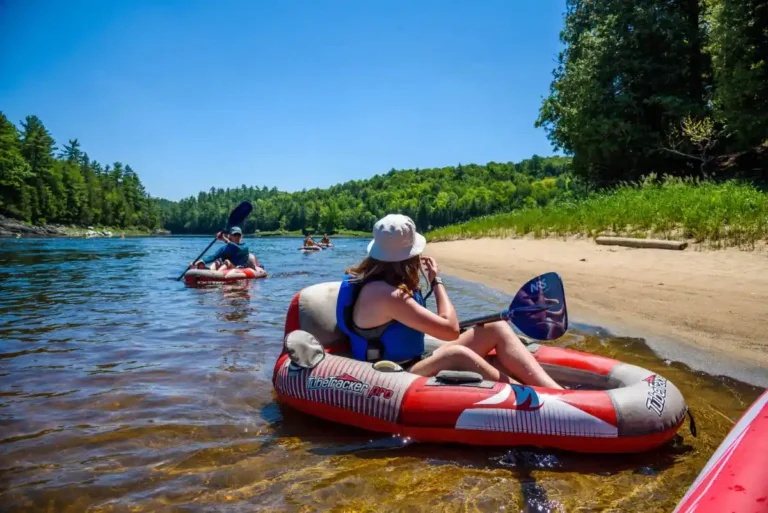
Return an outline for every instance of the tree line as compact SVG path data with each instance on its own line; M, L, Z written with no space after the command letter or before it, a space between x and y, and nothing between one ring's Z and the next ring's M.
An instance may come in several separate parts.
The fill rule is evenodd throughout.
M20 123L21 131L0 111L0 213L14 218L37 223L49 222L87 226L92 224L123 228L132 227L151 229L159 227L161 219L159 203L150 198L137 175L130 166L119 162L103 165L89 158L77 139L71 140L57 153L56 142L37 116L28 116Z
M215 232L223 225L233 205L245 200L253 202L254 210L242 228L248 233L279 230L334 233L339 230L369 231L377 219L391 212L400 212L412 217L421 230L462 222L477 216L507 211L526 206L545 205L553 200L573 193L569 157L534 157L518 163L495 163L417 170L396 170L364 180L354 180L325 189L313 189L290 193L264 187L247 186L231 189L214 188L177 202L150 198L133 168L119 162L103 165L89 158L77 139L69 140L59 151L54 139L39 118L29 115L17 127L0 112L0 214L35 223L55 223L153 229L161 226L177 234Z
M354 180L325 189L313 189L290 193L264 187L214 188L177 202L161 200L164 227L175 233L213 233L224 224L232 206L243 200L251 201L255 209L242 228L247 232L281 230L331 233L343 229L369 232L376 220L391 212L403 213L413 218L420 230L426 230L468 220L477 216L507 211L525 206L546 205L554 199L573 194L569 157L533 157L518 163L489 163L485 165L464 165L432 169L392 171L366 180Z
M573 173L599 186L634 180L649 173L730 177L747 170L750 178L768 179L768 0L646 0L639 2L620 0L566 0L565 26L561 33L562 49L548 96L543 102L536 125L545 127L554 146L573 156Z

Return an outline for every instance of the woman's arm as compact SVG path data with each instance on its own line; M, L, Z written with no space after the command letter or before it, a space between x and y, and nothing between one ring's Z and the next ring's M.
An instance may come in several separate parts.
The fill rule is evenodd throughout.
M438 313L435 314L398 289L394 290L388 297L388 309L394 319L412 328L416 329L441 340L449 341L456 340L460 333L457 315L443 284L434 283L439 271L436 263L433 258L427 257L424 262L430 282L434 284L433 288L437 304Z
M417 303L412 297L408 297L398 290L388 298L388 309L393 319L424 333L445 341L456 340L459 336L459 325L455 313L449 315L453 308L441 308L441 301L438 295L438 310L440 314L436 314ZM444 289L442 293L447 298Z

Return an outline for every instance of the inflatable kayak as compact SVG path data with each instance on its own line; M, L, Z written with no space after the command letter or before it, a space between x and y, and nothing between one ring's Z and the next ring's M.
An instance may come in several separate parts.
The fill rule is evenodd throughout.
M259 279L267 277L267 273L263 268L257 267L256 269L248 268L242 268L228 269L221 271L214 271L207 269L192 269L187 271L184 276L185 282L192 284L196 283L215 282L227 282L241 280Z
M764 459L768 452L768 391L765 391L744 414L712 456L675 510L675 513L695 513L746 512L763 513L768 512L768 465Z
M336 302L339 286L339 282L318 284L304 289L293 298L287 313L284 350L274 366L273 385L280 400L291 407L321 418L377 432L397 434L420 441L509 446L527 445L581 452L640 452L658 447L673 437L683 422L688 409L676 385L654 372L612 359L561 348L532 344L527 347L552 377L564 385L582 385L589 390L559 390L486 381L475 373L444 371L434 377L422 377L403 370L391 362L370 363L349 358L349 346L336 324ZM436 349L442 342L428 338L428 349Z
M319 246L305 246L298 248L300 251L309 252L316 251L320 251L324 249Z

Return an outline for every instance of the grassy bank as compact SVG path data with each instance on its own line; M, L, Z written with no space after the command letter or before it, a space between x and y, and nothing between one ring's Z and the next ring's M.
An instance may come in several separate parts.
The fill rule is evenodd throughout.
M251 235L253 237L298 237L302 238L306 236L300 231L292 231L279 230L275 231L265 231L257 232ZM367 232L348 230L342 230L329 236L331 239L336 238L367 238L371 237L371 233ZM319 240L322 236L322 234L313 234L312 237Z
M428 233L429 239L434 241L467 238L520 236L532 233L535 237L581 234L592 236L603 234L644 238L691 239L718 247L733 246L750 247L768 235L768 196L751 184L733 181L718 183L686 179L666 178L659 182L650 177L639 183L626 185L576 201L556 203L546 207L523 209L511 213L481 217L462 224L441 228Z

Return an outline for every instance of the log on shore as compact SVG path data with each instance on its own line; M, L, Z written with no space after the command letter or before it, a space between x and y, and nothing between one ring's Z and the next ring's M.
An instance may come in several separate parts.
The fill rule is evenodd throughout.
M594 241L600 245L609 245L639 248L648 248L674 250L684 250L689 244L685 241L662 240L654 239L642 239L619 237L598 236Z

